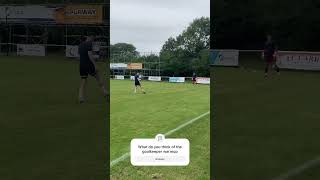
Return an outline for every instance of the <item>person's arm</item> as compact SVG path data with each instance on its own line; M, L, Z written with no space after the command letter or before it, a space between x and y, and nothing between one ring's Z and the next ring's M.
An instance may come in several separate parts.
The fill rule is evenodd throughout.
M95 64L96 63L94 57L93 52L92 51L88 51L89 58L92 63Z

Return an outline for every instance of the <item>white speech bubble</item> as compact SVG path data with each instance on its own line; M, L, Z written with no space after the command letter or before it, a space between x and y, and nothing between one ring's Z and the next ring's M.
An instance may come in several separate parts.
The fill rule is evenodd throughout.
M166 139L164 135L158 134L156 138L148 139L131 139L131 164L134 166L186 166L190 163L189 148L189 139Z

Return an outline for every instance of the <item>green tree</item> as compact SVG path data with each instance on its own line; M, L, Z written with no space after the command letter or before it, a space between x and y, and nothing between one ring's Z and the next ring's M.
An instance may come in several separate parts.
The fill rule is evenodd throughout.
M138 55L138 53L135 46L131 44L125 43L116 43L118 44L111 45L110 48L110 52L114 54L119 54L126 53L134 55Z
M194 71L199 75L200 74L203 76L209 76L209 52L208 50L210 47L210 19L207 17L202 17L197 19L196 19L179 35L175 38L171 37L166 41L161 50L160 55L162 67L163 74L169 76L173 75L178 76L191 76ZM204 53L208 53L205 57Z
M111 45L110 48L110 52L111 62L133 62L137 61L139 54L137 51L135 46L131 44L125 43L116 43L118 44Z

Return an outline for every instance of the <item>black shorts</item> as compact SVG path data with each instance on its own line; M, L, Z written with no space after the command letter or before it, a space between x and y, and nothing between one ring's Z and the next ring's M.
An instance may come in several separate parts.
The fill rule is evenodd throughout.
M139 82L135 82L135 86L141 86L141 83L138 81Z
M95 76L96 74L96 70L94 64L91 62L87 63L80 63L80 77L83 79L85 79L89 76L87 75Z
M267 64L272 64L276 62L276 58L272 56L266 56L265 59Z

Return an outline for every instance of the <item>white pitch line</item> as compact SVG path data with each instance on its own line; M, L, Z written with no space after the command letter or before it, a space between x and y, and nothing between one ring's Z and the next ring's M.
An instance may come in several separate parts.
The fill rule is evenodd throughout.
M177 131L178 131L188 125L191 124L196 121L209 114L211 112L209 111L197 117L190 120L174 129L171 130L164 134L166 136L168 136Z
M299 174L306 170L318 165L320 165L320 157L318 157L314 159L306 162L303 164L295 168L291 169L285 173L284 173L279 176L272 179L273 180L286 180Z
M207 112L197 117L192 119L181 125L180 125L174 129L171 130L164 134L166 136L170 135L175 132L178 131L188 125L193 123L198 120L207 115L210 114L210 111ZM130 153L128 152L126 153L125 153L119 157L111 161L110 166L111 167L112 167L120 162L124 160L130 156Z
M110 166L111 167L112 167L120 162L124 160L130 156L130 153L128 152L126 153L125 153L121 156L116 159L111 161Z

